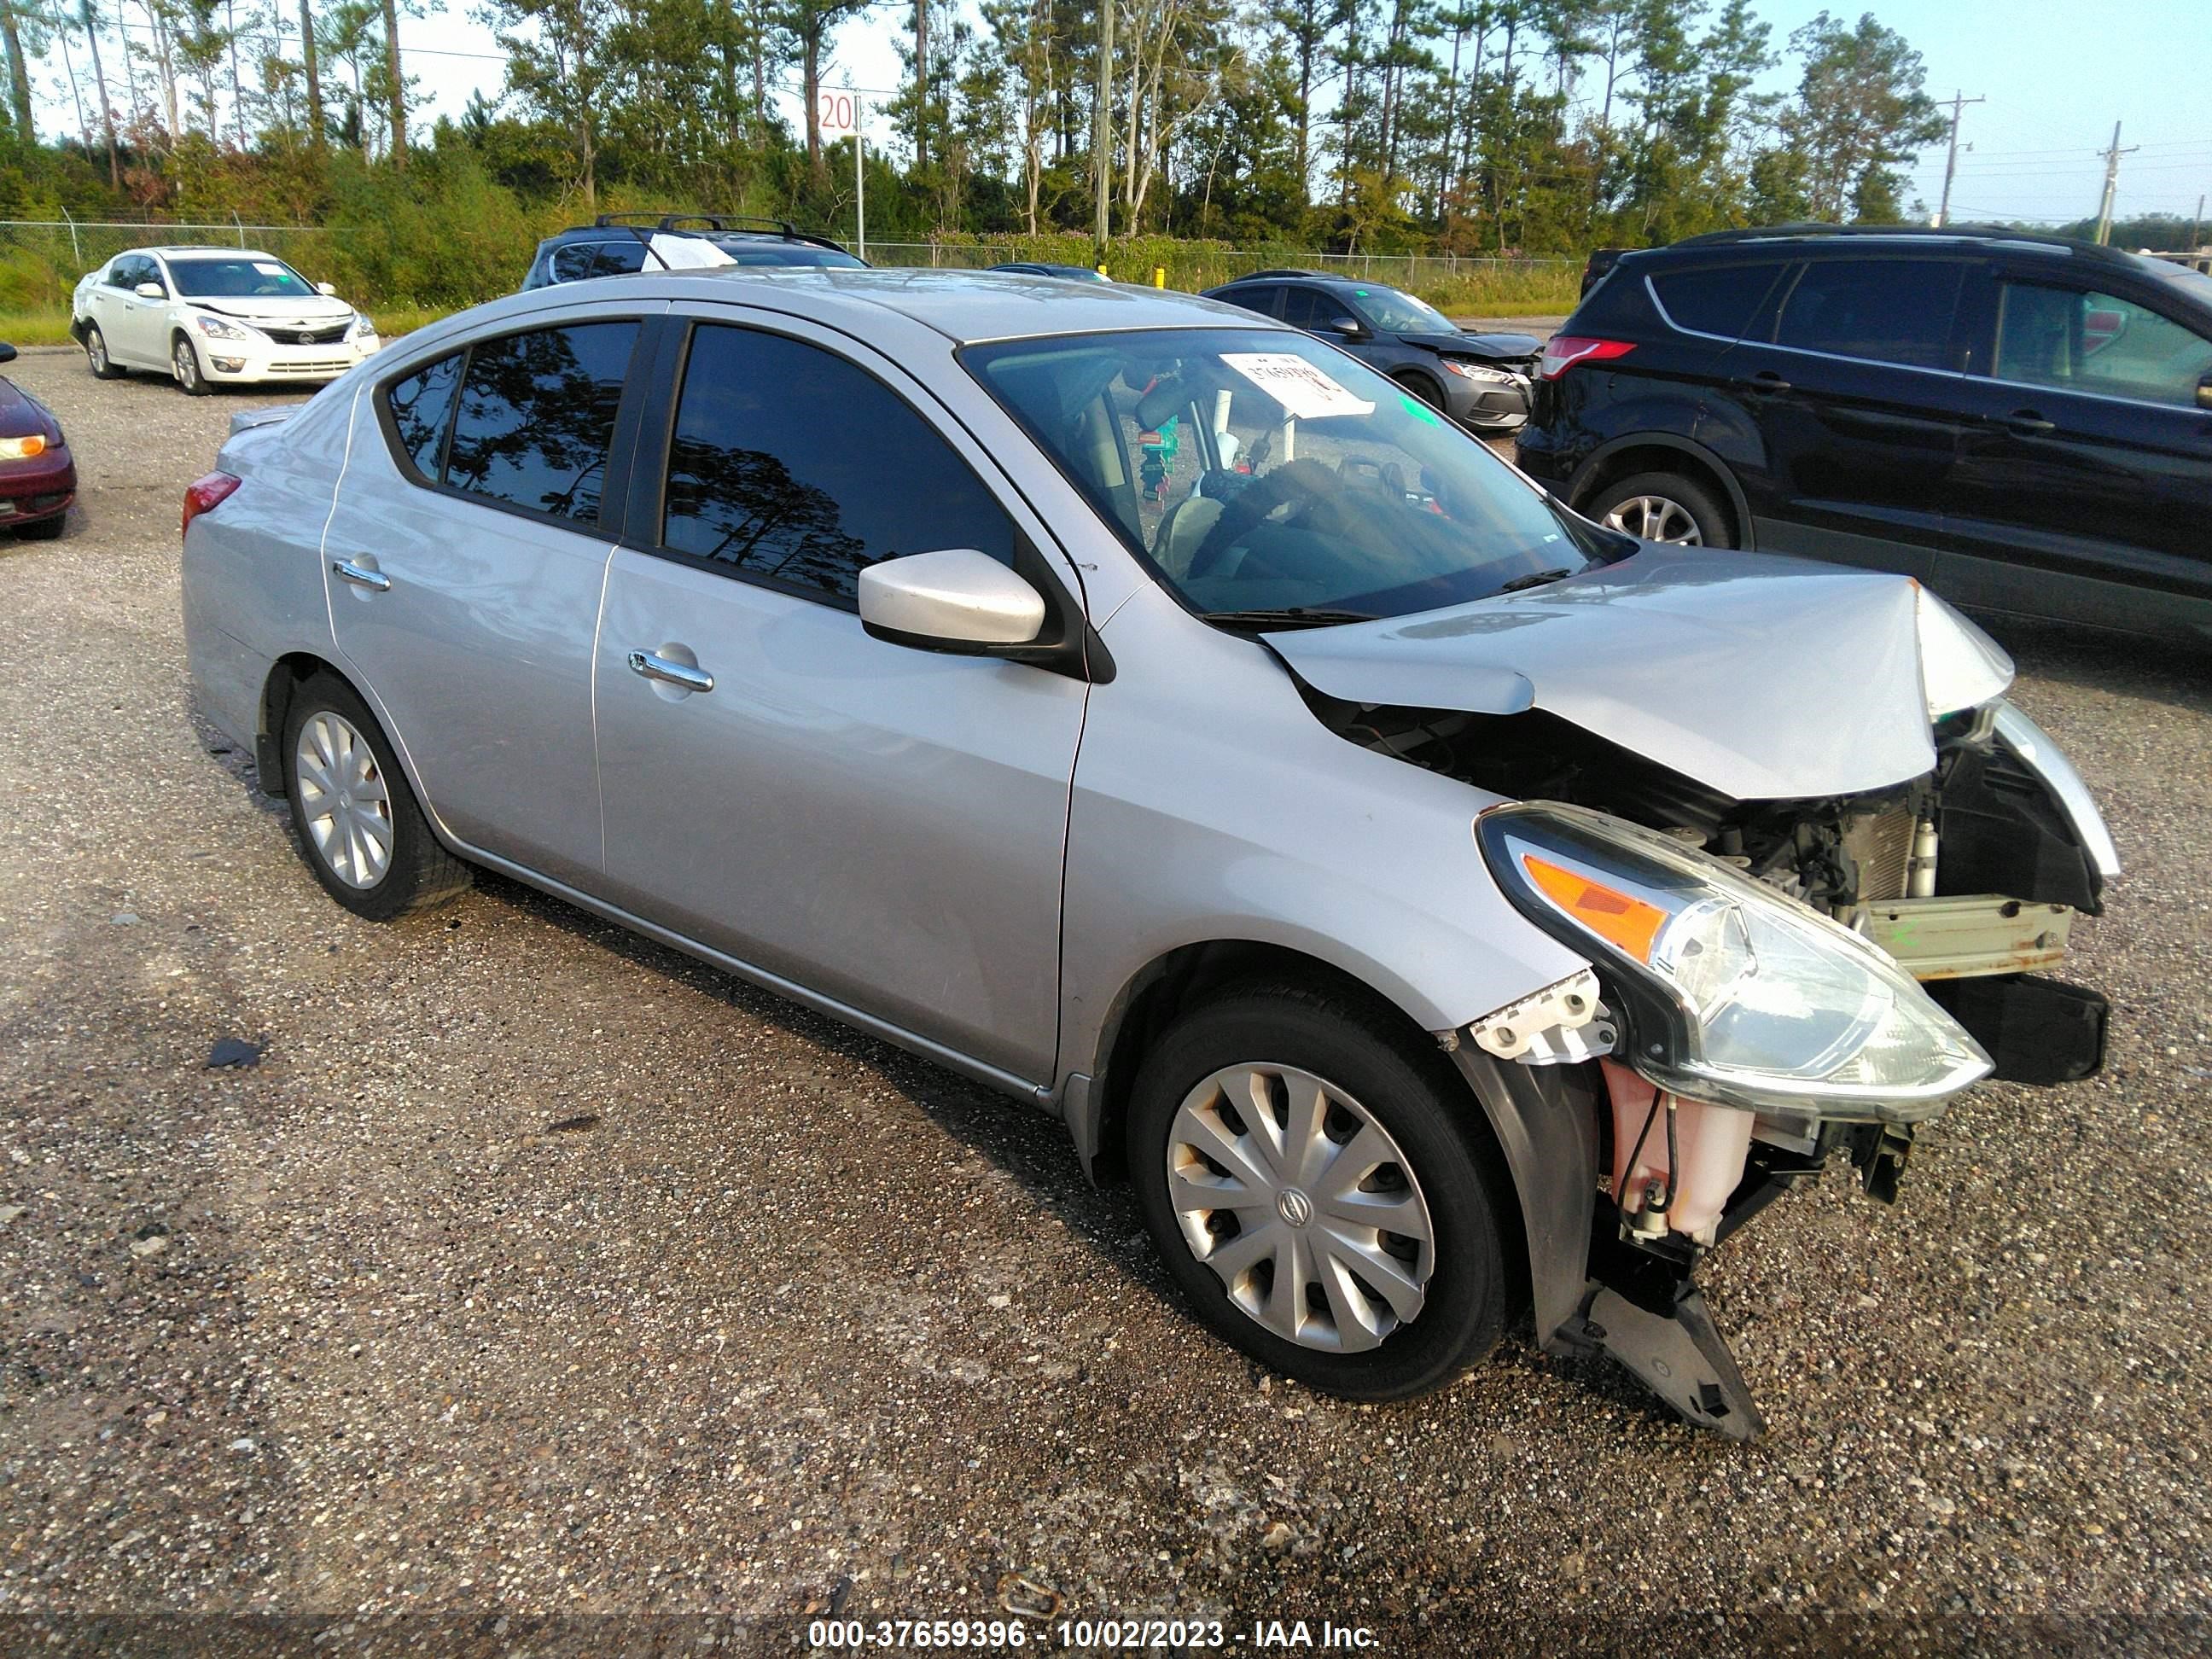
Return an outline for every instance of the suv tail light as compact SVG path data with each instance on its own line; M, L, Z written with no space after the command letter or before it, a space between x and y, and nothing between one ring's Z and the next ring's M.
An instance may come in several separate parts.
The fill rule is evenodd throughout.
M1547 343L1539 367L1539 379L1554 381L1571 366L1586 362L1602 362L1620 358L1634 349L1634 343L1590 337L1554 336Z
M240 487L241 480L235 476L222 471L213 471L194 481L185 492L179 534L185 532L195 518L219 505Z

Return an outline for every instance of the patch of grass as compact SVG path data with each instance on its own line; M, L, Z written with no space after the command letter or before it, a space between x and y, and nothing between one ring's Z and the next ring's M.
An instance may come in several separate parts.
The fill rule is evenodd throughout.
M389 342L453 314L459 307L448 306L424 306L393 304L362 307L376 320L381 337Z
M41 308L24 310L0 310L0 340L21 347L37 345L74 345L69 332L70 312L65 308Z
M1580 267L1563 264L1499 268L1419 285L1419 296L1454 316L1561 315L1572 311L1578 301Z

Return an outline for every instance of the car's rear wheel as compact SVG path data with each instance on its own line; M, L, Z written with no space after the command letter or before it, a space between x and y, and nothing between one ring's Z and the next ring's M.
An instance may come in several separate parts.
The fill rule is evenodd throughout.
M1442 1060L1399 1033L1385 1012L1352 996L1285 984L1243 988L1178 1021L1147 1057L1133 1088L1127 1145L1140 1213L1172 1277L1210 1328L1260 1362L1324 1391L1358 1399L1397 1399L1437 1388L1491 1351L1502 1329L1509 1298L1495 1153L1479 1123L1480 1109Z
M125 372L112 362L109 355L103 333L96 325L88 325L83 342L90 372L96 380L112 380L123 378Z
M286 791L302 855L323 887L344 908L371 921L387 921L441 902L467 888L470 869L447 852L431 831L386 738L357 694L332 675L318 673L296 690L287 710L283 738Z
M173 340L172 359L173 375L178 384L188 396L205 396L210 389L203 373L196 350L189 338L179 333Z
M1589 517L1644 541L1727 548L1735 545L1729 517L1711 490L1699 482L1678 473L1648 472L1621 478L1598 493L1581 510Z

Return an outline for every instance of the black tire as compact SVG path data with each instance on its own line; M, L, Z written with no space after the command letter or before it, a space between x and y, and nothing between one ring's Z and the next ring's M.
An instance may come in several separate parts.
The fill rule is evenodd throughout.
M1393 380L1431 408L1442 411L1445 406L1444 394L1442 386L1427 375L1414 371L1406 371L1393 374Z
M186 335L179 333L173 337L172 356L173 377L187 396L200 397L210 395L211 389L198 355L196 347Z
M281 739L285 787L298 848L307 866L327 892L346 909L369 921L388 921L447 901L468 889L472 872L440 843L428 824L388 740L368 708L349 686L330 673L319 673L297 688L288 706ZM335 714L365 740L374 758L374 775L385 787L390 831L390 855L387 866L371 884L357 885L339 873L319 844L298 774L301 733L319 714Z
M66 524L66 512L43 519L23 523L15 527L17 538L25 540L46 540L58 539L63 535Z
M1694 523L1702 545L1730 549L1737 544L1729 513L1705 483L1680 473L1644 472L1617 480L1582 503L1577 509L1586 517L1601 523L1620 505L1640 496L1675 503Z
M126 371L113 362L108 353L103 334L96 325L88 325L83 342L90 372L96 380L115 380L125 378Z
M1476 1102L1439 1052L1417 1043L1386 1009L1351 994L1285 982L1238 987L1176 1022L1147 1055L1134 1085L1126 1127L1128 1164L1140 1213L1170 1273L1206 1325L1260 1363L1324 1392L1357 1400L1399 1400L1440 1388L1492 1351L1517 1297L1510 1283L1500 1217L1510 1212L1510 1182ZM1435 1244L1421 1310L1366 1350L1345 1353L1304 1346L1274 1332L1233 1301L1221 1278L1194 1253L1170 1199L1168 1162L1176 1115L1187 1096L1218 1070L1248 1062L1270 1062L1308 1072L1351 1097L1398 1145L1426 1204Z

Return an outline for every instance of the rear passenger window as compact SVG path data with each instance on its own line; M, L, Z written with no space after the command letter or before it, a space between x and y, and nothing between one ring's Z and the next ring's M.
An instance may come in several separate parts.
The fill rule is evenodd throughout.
M1325 326L1347 314L1350 307L1323 291L1308 287L1291 287L1285 289L1281 319L1291 326L1310 331Z
M1773 343L1784 346L1928 368L1942 368L1964 266L1955 262L1908 258L1844 259L1808 261L1784 304Z
M670 550L842 603L856 600L858 572L870 564L920 551L972 547L1011 565L1015 531L1006 514L965 463L917 412L859 367L820 348L776 335L720 325L701 325L693 335L670 456L661 539Z
M440 476L443 444L460 377L461 354L456 354L434 362L404 380L393 384L386 393L386 404L400 447L422 478L434 482Z
M551 273L556 282L573 282L613 275L635 274L642 269L647 251L645 242L633 237L617 240L568 245L556 249L551 259Z
M1782 266L1772 262L1668 272L1651 276L1651 285L1668 318L1681 329L1735 339L1750 326Z
M477 343L470 353L444 475L447 484L483 496L568 519L596 521L617 405L639 325L632 320L536 331Z

